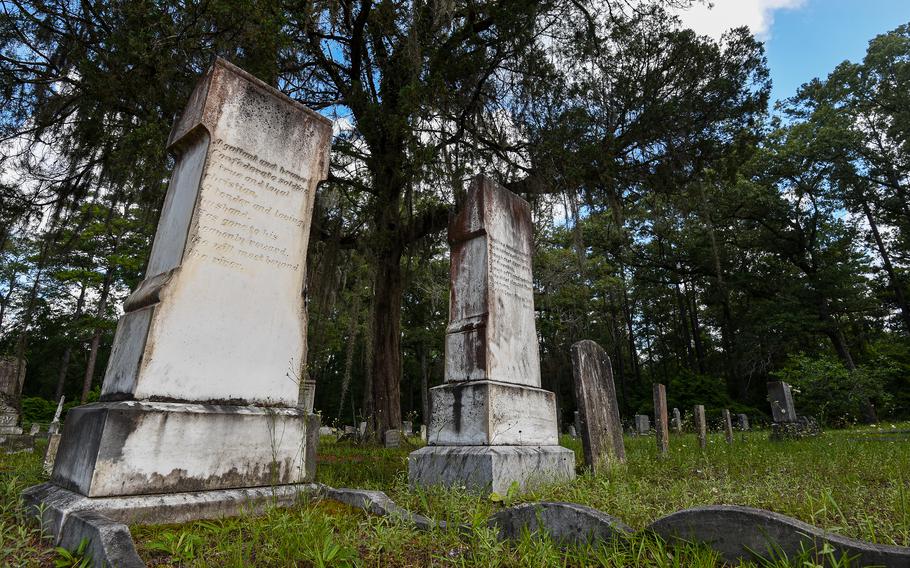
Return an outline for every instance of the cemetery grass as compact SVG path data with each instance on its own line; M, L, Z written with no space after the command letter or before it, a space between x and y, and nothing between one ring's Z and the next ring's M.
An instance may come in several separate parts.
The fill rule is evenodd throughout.
M767 441L767 432L737 433L734 446L727 446L721 433L710 434L707 450L701 451L693 434L671 435L670 457L658 460L654 437L626 437L628 463L596 476L583 473L573 482L542 486L525 493L496 496L472 494L462 490L409 490L407 483L407 453L417 447L414 438L397 450L336 443L323 437L319 454L318 481L334 487L353 487L384 490L397 504L437 519L468 526L465 532L436 530L422 533L401 522L377 517L332 501L303 501L292 509L274 508L261 517L244 517L171 526L131 527L141 556L153 566L723 566L712 550L692 545L671 548L645 533L617 541L586 546L565 546L531 534L514 543L501 543L485 525L488 516L505 506L539 500L575 502L595 507L640 530L659 517L693 505L734 504L771 509L843 535L879 543L910 546L910 447L909 424L884 424L880 428L830 431L817 438L777 443ZM43 538L35 522L29 523L17 503L19 490L42 480L39 449L33 454L3 456L0 565L51 566L62 558ZM801 558L770 558L759 566L803 566L816 555L809 551ZM563 437L562 444L575 450L581 464L578 442Z

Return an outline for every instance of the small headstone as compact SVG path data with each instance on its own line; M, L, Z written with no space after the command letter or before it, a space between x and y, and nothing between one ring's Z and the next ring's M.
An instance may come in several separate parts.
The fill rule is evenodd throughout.
M19 425L19 415L18 406L26 371L26 361L14 357L2 357L0 361L0 434L18 435L23 433Z
M365 436L367 427L367 422L365 421L361 421L363 422L360 422L356 431L361 436Z
M420 437L425 443L427 440L427 426L422 424L420 426Z
M29 435L34 436L35 436L40 433L40 425L37 423L33 423L30 428Z
M319 430L319 436L330 436L334 434L334 429L330 427L326 426L321 426Z
M733 428L730 411L727 409L722 409L722 415L724 428L726 441L729 444L733 444L734 440Z
M406 435L412 435L413 433L413 425L411 421L402 421L402 426L401 431Z
M344 434L348 435L349 434L358 434L359 430L353 426L344 426ZM364 425L364 431L365 429L365 423L363 423Z
M695 428L700 446L702 449L706 448L706 442L707 430L705 413L705 409L703 405L696 405L694 408L694 414Z
M606 352L594 341L584 340L574 344L572 348L573 373L576 399L579 409L576 413L576 420L580 428L577 432L581 435L586 465L596 472L602 464L612 462L621 463L625 461L625 453L621 422L610 360Z
M649 416L645 415L635 415L634 417L635 433L639 435L648 435L650 432L650 420Z
M572 438L576 438L577 437L577 433L576 429L574 425L569 425L568 429L568 433Z
M60 420L62 413L65 397L66 396L61 396L58 403L53 419L49 427L48 431L50 435L58 434L60 431Z
M312 380L302 380L300 386L299 403L299 407L305 410L309 414L313 412L315 399L316 381Z
M665 385L655 383L652 389L655 417L655 428L657 445L659 454L665 456L669 450L669 432L668 417Z
M790 385L782 381L773 381L767 383L768 395L768 400L771 406L773 421L776 423L783 423L796 422L797 418Z
M581 421L581 419L579 411L574 411L573 416L573 423L576 430L576 434L582 432Z
M673 426L674 430L678 433L682 433L682 421L681 414L678 408L674 407L673 410Z
M394 429L390 429L385 432L384 437L384 444L386 448L399 448L401 444L401 431Z
M742 431L747 431L750 429L749 420L747 415L742 413L737 415L738 417L738 428Z

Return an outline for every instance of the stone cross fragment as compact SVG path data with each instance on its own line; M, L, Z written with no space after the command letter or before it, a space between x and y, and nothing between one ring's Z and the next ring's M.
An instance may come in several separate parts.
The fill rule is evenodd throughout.
M652 388L653 392L653 399L655 418L655 429L658 451L661 456L666 456L669 450L669 428L665 385L655 383Z
M705 414L705 409L703 405L696 405L694 408L694 414L695 428L700 446L702 449L706 448L706 440L707 430Z
M427 446L409 455L409 481L415 485L457 485L503 493L516 481L523 488L532 480L574 478L574 453L558 445L555 395L541 388L538 341L536 332L532 273L533 229L529 203L482 175L473 181L462 208L449 225L448 239L451 247L449 324L446 330L444 384L430 389L431 409Z
M90 497L228 489L301 483L315 474L306 468L307 410L301 407L301 378L305 376L307 316L305 299L306 257L316 186L328 173L332 123L230 63L219 58L196 86L185 109L171 131L167 146L176 158L144 279L125 301L101 391L101 402L69 411L51 482Z
M639 435L648 435L650 432L650 420L649 416L645 415L635 415L634 417L635 433Z
M674 407L673 410L673 424L674 430L678 433L682 433L682 420L680 412L678 408Z
M2 357L0 361L0 434L15 435L23 434L20 425L19 403L26 372L26 361L15 357Z
M594 341L584 340L574 344L571 351L572 357L575 394L578 408L576 421L581 428L575 432L581 435L586 466L596 473L601 466L625 462L625 453L622 427L610 359L605 351Z
M738 415L738 426L741 431L747 431L750 429L749 424L749 420L747 415L742 413Z
M776 423L781 423L796 422L798 418L795 409L790 385L782 381L772 381L767 383L768 396L768 400L771 406L773 421Z
M733 428L731 416L729 409L723 409L722 412L726 442L729 444L733 444L734 440Z

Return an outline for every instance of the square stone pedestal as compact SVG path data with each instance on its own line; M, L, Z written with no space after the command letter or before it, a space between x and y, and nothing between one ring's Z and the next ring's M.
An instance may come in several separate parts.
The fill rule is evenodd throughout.
M544 446L428 446L411 453L409 457L409 479L412 486L444 485L505 494L514 481L523 489L541 483L575 478L575 455L573 451L557 445Z
M308 419L305 409L153 402L123 401L91 404L71 410L66 421L51 480L56 485L93 497L215 490L300 483L311 480L315 471L310 471L306 464Z

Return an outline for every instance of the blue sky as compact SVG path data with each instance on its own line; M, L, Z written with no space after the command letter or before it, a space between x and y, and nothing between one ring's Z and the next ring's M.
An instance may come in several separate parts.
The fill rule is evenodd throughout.
M825 77L836 65L845 60L858 61L863 59L869 39L910 21L910 0L713 0L714 8L710 10L704 6L689 10L681 14L685 24L699 32L717 37L723 29L746 24L765 44L773 82L772 101L792 96L800 85L815 77Z

